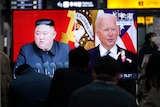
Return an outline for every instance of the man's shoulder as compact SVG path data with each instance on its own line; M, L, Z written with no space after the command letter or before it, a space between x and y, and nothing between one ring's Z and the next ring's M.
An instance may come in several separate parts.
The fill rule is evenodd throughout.
M63 42L55 41L53 42L56 44L62 46L69 46L69 44Z
M52 46L56 46L56 47L61 49L64 50L70 50L70 48L69 44L63 42L55 41L54 39L54 45Z
M131 51L124 48L122 48L118 46L118 50L120 51L124 50L127 55L136 56L137 54Z
M90 82L90 83L82 87L81 87L74 91L73 93L73 95L78 95L81 96L81 95L84 95L84 93L88 93L88 92L91 92L92 93L93 90L92 89L93 89L93 86L95 89L96 85L95 82ZM98 90L97 91L98 91ZM83 93L83 94L82 94Z
M70 67L71 68L58 68L55 72L55 74L74 74L78 73L79 75L79 69L82 73L82 71L85 72L83 70L75 67L74 68Z
M30 42L32 43L27 43L22 45L22 48L28 48L33 47L34 43L35 42Z
M131 56L132 56L136 57L137 55L137 54L131 51L127 50L126 51L126 55Z
M98 46L95 47L90 49L87 51L90 53L98 52L99 50Z

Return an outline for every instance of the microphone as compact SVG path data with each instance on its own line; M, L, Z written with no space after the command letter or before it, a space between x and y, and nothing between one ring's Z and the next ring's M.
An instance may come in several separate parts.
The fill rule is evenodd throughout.
M40 73L42 67L40 63L36 63L37 72Z
M61 62L57 62L56 64L57 70L59 68L63 68L63 63Z
M69 68L69 62L65 62L64 64L64 68Z
M43 64L44 70L44 72L47 76L48 74L48 62L47 62Z
M53 76L56 69L56 64L52 62L51 64L50 62L50 67L53 73Z

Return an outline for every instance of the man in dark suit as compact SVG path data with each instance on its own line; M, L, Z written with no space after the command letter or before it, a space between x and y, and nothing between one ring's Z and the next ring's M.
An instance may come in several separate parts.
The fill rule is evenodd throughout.
M50 66L51 63L55 63L56 64L60 62L63 64L66 62L68 62L68 54L70 50L70 49L69 45L55 40L56 36L57 33L55 28L54 21L50 19L40 19L35 22L34 38L34 42L27 44L21 47L20 51L14 66L14 71L16 67L25 63L27 63L28 64L38 72L44 74L48 75L51 77L53 77L54 71Z
M138 69L137 62L137 55L127 50L122 48L116 44L117 38L119 34L119 28L116 24L116 16L109 14L105 13L97 17L95 24L95 33L96 35L99 39L100 40L100 44L96 47L89 50L89 52L91 57L90 62L90 66L89 71L92 72L94 66L94 62L98 59L97 58L107 55L108 55L119 61L121 66L121 78L118 84L125 89L134 95L136 95L136 83L135 79L137 79L137 73Z
M40 73L34 72L36 71L27 64L25 64L18 66L15 71L16 75L17 78L13 80L10 82L9 93L9 106L7 107L45 107L46 100L48 95L49 89L51 82L51 78L48 76Z
M93 72L94 80L93 82L83 87L78 89L73 92L70 98L69 107L136 107L136 101L134 97L129 93L125 90L118 86L117 83L119 79L120 67L120 65L118 61L109 56L99 57L98 59L95 63Z
M87 71L89 64L90 56L88 52L88 51L81 47L73 49L69 53L69 68L61 68L56 70L53 78L52 81L50 90L47 102L47 107L68 107L68 102L70 95L74 90L79 88L83 86L88 84L88 83L92 82L92 77Z

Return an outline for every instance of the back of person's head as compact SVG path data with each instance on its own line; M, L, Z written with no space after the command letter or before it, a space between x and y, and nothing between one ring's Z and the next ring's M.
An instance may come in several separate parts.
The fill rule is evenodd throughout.
M27 64L23 64L19 66L15 69L15 73L17 77L18 76L25 70L29 68L31 68L31 66Z
M103 56L105 57L101 57L96 60L93 70L96 74L97 75L107 75L113 77L117 75L118 73L119 75L120 70L120 66L118 61L109 56Z
M156 33L154 32L150 32L146 34L145 39L146 42L150 42L151 37L156 36Z
M79 67L88 67L90 58L90 56L89 52L82 47L77 47L79 48L75 48L71 50L70 49L69 56L69 66L72 67L70 66Z

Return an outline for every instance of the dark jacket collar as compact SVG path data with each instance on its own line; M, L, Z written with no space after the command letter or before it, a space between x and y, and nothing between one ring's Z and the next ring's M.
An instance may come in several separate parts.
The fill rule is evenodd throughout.
M110 83L115 84L115 82L113 78L108 76L97 76L95 80L94 79L95 82L106 83Z
M53 43L52 48L48 51L47 52L51 53L53 56L54 56L56 52L57 44L58 42L54 40ZM33 44L33 48L34 48L36 53L40 56L42 56L42 55L45 51L41 50L43 49L38 48L36 44L34 43L36 42L31 43Z

